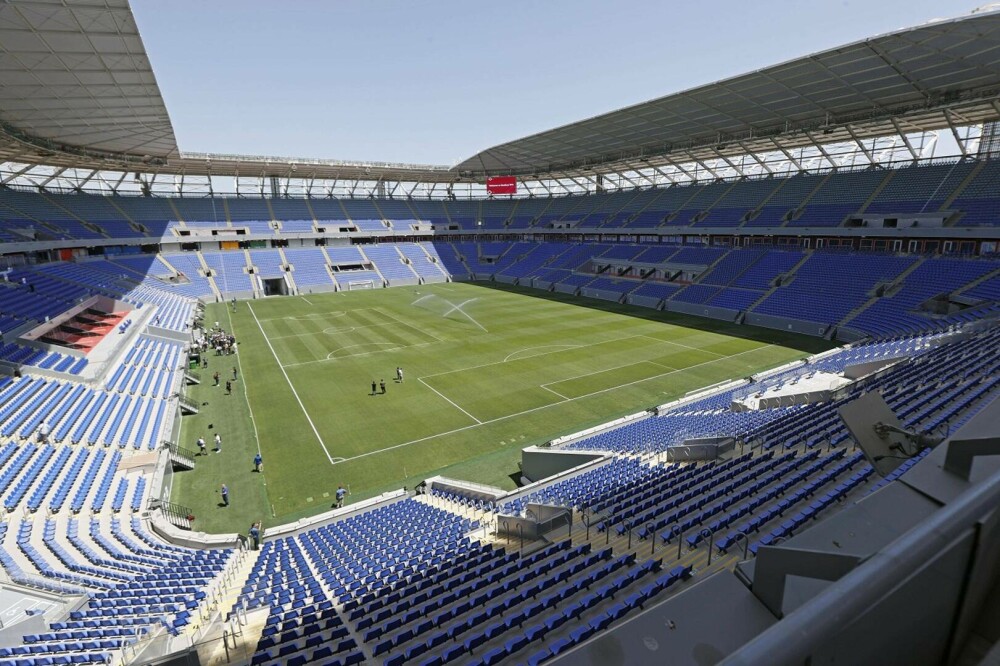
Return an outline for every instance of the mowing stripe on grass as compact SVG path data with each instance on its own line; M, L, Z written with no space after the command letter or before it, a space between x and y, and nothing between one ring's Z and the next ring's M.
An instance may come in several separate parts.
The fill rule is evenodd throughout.
M707 361L680 369L620 385L603 389L586 394L514 413L462 427L439 433L391 446L340 459L331 463L335 465L406 447L427 441L513 418L596 395L619 389L623 387L678 373L685 372L690 369L711 364L730 359L749 353L776 346L772 344L766 344L740 352Z
M388 318L393 320L404 327L413 329L423 334L433 338L439 342L446 342L446 341L434 334L415 327L389 313L387 313L380 308L373 306L372 310Z
M687 345L671 340L666 340L652 336L642 334L635 337L642 337L664 343L673 345L687 349L714 355L720 357L725 357L725 355L704 348Z
M304 405L274 349L254 311L252 306L248 301L247 305L259 329L287 383L323 450L331 464L336 464L334 459L330 454L319 432L308 413Z
M567 347L563 345L547 345L544 347L560 347L562 348L549 352L544 352L519 359L513 359L517 361L559 353L561 351L566 351L570 348L574 349L580 349L612 343L619 343L628 340L638 338L648 338L648 336L639 334L620 338L614 338L586 344L574 345L571 347ZM425 379L478 369L507 363L510 355L505 360L476 365L468 367L423 376L424 380ZM519 351L525 351L542 347L536 347L534 348L529 348Z
M292 342L278 344L284 356L286 351L291 353L294 362L282 363L283 368L299 367L317 363L326 363L342 359L400 350L432 344L436 342L448 342L430 332L400 320L378 308L357 308L350 313L354 315L353 319L348 319L348 323L354 319L360 320L356 326L349 326L346 322L343 328L328 327L320 331L308 331L271 336L269 340L288 340ZM329 336L343 336L349 333L358 333L364 342L339 347L331 350L324 340L329 341ZM345 349L365 346L383 346L392 348L344 354L338 353ZM392 342L379 342L364 334L379 329L386 332L378 337ZM303 355L295 353L295 347L311 356L311 360L295 361ZM273 318L280 321L293 321L297 318ZM362 317L361 312L368 312L375 316ZM305 321L317 321L316 318L305 316ZM378 319L387 320L374 323L362 323ZM341 342L357 338L353 338L335 339ZM410 339L420 341L407 343ZM347 313L337 312L342 315Z
M549 391L565 399L569 399L551 388L551 387L569 383L586 378L591 378L601 375L608 375L612 376L616 373L627 368L637 368L644 365L650 365L673 372L680 369L651 360L644 360L625 364L611 368L584 373L576 376L541 384L540 388ZM615 385L615 388L629 385L662 376L665 374L661 372L628 383Z

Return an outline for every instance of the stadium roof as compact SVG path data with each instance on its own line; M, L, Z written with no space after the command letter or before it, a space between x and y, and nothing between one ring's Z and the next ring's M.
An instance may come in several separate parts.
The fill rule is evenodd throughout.
M489 148L453 167L297 158L181 153L127 0L19 0L0 4L0 161L101 170L129 169L165 174L439 182L479 180L491 174L571 178L624 172L863 139L972 125L1000 118L1000 12L985 12L900 30L612 112Z
M653 164L667 164L700 156L705 158L777 149L772 141L787 149L817 143L817 133L825 143L892 134L894 118L906 131L946 129L950 122L965 125L1000 116L996 101L1000 92L1000 11L935 22L875 37L608 113L487 149L454 167L460 171L522 174L555 171L620 168L649 159Z
M0 116L7 134L50 141L58 146L72 146L97 151L167 159L178 156L177 145L169 117L127 0L99 0L64 2L53 0L29 0L0 4Z

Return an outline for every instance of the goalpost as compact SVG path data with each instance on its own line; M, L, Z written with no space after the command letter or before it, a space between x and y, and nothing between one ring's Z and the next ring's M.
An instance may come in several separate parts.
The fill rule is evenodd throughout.
M351 291L365 289L374 289L375 285L374 281L369 279L370 280L358 280L348 281L347 284L348 290Z

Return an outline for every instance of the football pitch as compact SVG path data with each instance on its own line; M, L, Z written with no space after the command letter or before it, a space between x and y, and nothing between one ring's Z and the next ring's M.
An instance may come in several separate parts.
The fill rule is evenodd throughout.
M211 357L201 385L189 387L188 396L203 406L199 414L183 418L181 444L192 449L197 436L223 435L223 452L200 457L196 470L175 474L173 500L194 510L197 530L242 531L255 518L274 524L328 509L338 483L350 488L351 502L440 474L513 489L520 449L668 401L705 386L760 371L829 347L825 341L598 301L493 285L449 283L445 284L274 298L207 307L207 326L217 321L237 336L240 353L229 357ZM219 370L223 382L238 371L231 396L212 384L211 375ZM229 486L233 506L220 510L216 490L223 481ZM264 460L264 473L254 474L252 460L259 447ZM396 367L403 369L404 381L396 382Z

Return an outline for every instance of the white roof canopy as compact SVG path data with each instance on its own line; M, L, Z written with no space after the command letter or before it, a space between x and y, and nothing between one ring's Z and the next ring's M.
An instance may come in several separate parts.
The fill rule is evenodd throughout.
M584 178L717 159L913 132L926 132L1000 119L1000 12L985 12L893 32L619 110L489 148L454 166L348 162L322 159L185 153L178 150L170 121L127 0L12 0L0 4L0 160L57 167L201 176L240 176L445 183L483 180L486 176L511 174L529 178Z

